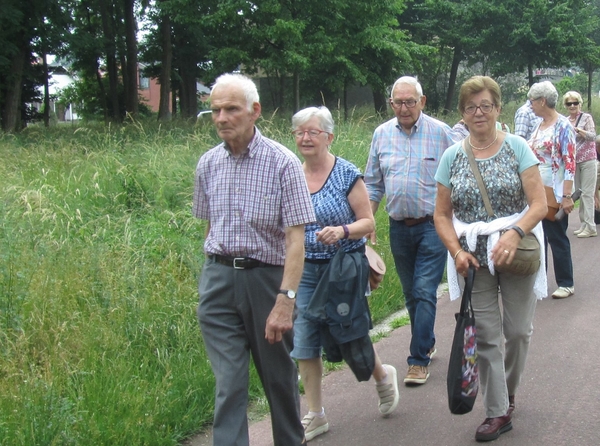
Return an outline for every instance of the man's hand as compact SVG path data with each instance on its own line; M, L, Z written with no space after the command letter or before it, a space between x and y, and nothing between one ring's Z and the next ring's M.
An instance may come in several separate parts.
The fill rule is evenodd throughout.
M293 325L293 315L295 304L295 299L290 299L283 296L278 296L275 304L267 319L265 331L265 337L271 345L281 341L284 333L292 329Z

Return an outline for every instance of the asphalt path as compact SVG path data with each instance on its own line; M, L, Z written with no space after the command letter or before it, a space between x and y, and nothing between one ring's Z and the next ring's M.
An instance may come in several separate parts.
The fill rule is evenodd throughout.
M575 295L567 299L557 300L550 297L538 301L534 322L534 332L524 375L516 397L516 409L513 415L513 429L502 436L492 444L516 446L559 446L566 445L597 446L600 442L600 237L579 239L571 232L579 227L579 215L571 215L569 231L575 274ZM323 382L324 404L330 426L329 432L315 438L309 444L313 445L350 446L393 445L448 446L478 444L474 439L475 429L486 418L480 394L472 412L464 415L451 415L447 406L446 374L454 326L454 313L458 311L459 301L450 301L447 292L439 296L436 324L437 353L430 366L430 377L426 384L418 387L407 387L401 382L407 370L406 360L410 337L410 326L398 328L376 343L375 347L383 362L394 365L398 371L400 402L394 413L385 419L378 413L377 396L373 381L358 383L347 366L324 377ZM269 417L250 426L250 446L273 446ZM185 444L191 446L207 446L212 444L210 431L197 436ZM549 296L556 287L550 254L548 273ZM302 414L306 413L306 403L302 397Z

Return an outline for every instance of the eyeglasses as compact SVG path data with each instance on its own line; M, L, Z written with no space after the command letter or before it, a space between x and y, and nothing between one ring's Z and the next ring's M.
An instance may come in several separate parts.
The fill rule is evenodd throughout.
M403 105L404 105L408 108L414 108L416 105L418 101L413 99L408 99L410 100L402 101L398 101L390 100L390 105L395 109L401 110L402 106Z
M303 138L306 133L308 134L310 139L317 137L321 134L324 133L329 133L321 130L312 129L310 130L304 130L306 131L298 130L292 131L292 134L298 139L299 139Z
M568 107L574 106L578 106L580 103L577 101L573 102L565 102L565 105Z
M496 104L484 103L479 106L471 105L465 107L464 112L467 114L472 115L476 113L477 109L480 109L483 114L487 114L491 112Z

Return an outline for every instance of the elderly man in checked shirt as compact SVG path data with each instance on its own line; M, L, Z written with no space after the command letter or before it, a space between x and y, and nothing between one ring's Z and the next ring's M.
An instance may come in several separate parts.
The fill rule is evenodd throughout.
M426 100L421 86L415 78L406 76L398 79L393 86L390 102L395 114L394 118L382 124L375 130L365 173L365 180L374 215L384 195L386 196L386 210L389 216L389 228L390 244L397 272L401 282L410 319L412 336L410 346L410 354L407 359L408 372L403 382L408 385L424 384L429 376L428 366L436 350L434 332L437 298L437 288L443 276L447 252L434 227L433 217L436 192L436 183L434 176L442 154L451 145L462 138L446 124L423 113ZM374 233L370 241L375 242Z
M540 117L536 116L531 107L531 102L529 99L515 112L514 123L514 135L520 136L526 140L529 140L537 124L541 121Z
M292 330L296 291L303 270L304 250L304 225L315 220L314 210L299 159L282 145L263 136L254 124L261 112L257 88L249 78L238 74L225 74L217 79L211 93L212 118L222 142L202 156L196 170L193 212L196 217L209 221L204 247L206 259L200 279L198 315L205 346L216 380L216 394L213 428L213 445L248 446L249 438L246 412L248 399L249 361L251 353L270 407L274 446L296 446L304 443L304 429L300 420L297 367L289 355L294 343Z

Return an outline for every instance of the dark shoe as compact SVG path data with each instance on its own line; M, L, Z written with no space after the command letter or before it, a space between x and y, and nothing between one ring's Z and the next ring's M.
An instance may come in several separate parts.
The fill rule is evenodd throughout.
M478 441L491 441L496 439L503 433L512 429L511 415L509 414L504 416L492 418L486 418L484 422L477 428L475 438Z
M509 405L508 409L507 414L508 415L512 416L512 414L514 411L516 406L515 405L515 397L514 395L510 395L509 398Z

